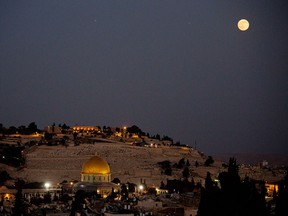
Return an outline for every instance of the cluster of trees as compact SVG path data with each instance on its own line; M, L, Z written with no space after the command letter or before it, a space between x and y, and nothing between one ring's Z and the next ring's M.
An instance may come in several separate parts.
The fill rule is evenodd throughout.
M288 179L288 167L286 170L286 175L284 179L280 182L278 191L278 195L279 196L275 197L275 203L276 205L275 210L276 216L281 216L288 215Z
M257 182L247 177L243 180L241 180L238 172L239 168L234 158L230 158L227 172L223 172L219 174L219 177L221 188L212 180L209 171L207 174L205 182L205 188L202 189L200 203L198 209L198 216L222 215L225 216L266 216L269 212L266 206L265 196L266 194L265 182ZM283 189L283 193L279 188L278 202L276 199L276 215L288 215L287 207L288 199L288 178L286 177L285 183Z
M24 147L16 146L18 147L14 147L6 148L1 151L0 158L0 163L6 164L10 166L17 167L18 167L25 164L25 159L22 154L22 152L24 149Z
M148 133L143 132L138 126L134 125L132 126L127 128L127 132L131 133L132 134L136 134L140 136L140 137L142 136L146 136L150 138L159 140L168 141L172 141L173 143L173 139L166 135L163 135L162 139L161 136L158 134L150 136L150 134Z
M196 188L197 190L201 188L201 184L197 184L196 186L193 177L191 177L190 169L191 165L189 160L184 158L183 158L178 161L179 162L172 165L170 164L172 163L168 160L163 161L158 163L162 170L162 173L166 175L172 175L172 168L177 169L177 170L182 169L182 176L183 177L178 180L174 179L175 180L167 180L167 184L165 185L162 181L160 188L162 189L166 189L170 192L168 193L179 192L179 193L192 192ZM199 167L197 166L199 165L197 161L195 161L195 167ZM190 182L189 178L191 178Z
M172 171L171 162L168 160L164 160L166 161L158 162L158 164L162 170L161 172L165 174L166 175L170 176L172 175Z
M156 139L162 141L160 140L165 141L171 141L173 144L173 139L170 137L166 135L163 135L161 139L161 136L158 134L150 136L150 135L148 132L147 135L149 138Z
M19 126L20 127L10 126L9 128L5 128L2 123L1 125L0 123L0 133L5 134L13 134L17 133L27 135L31 134L42 131L40 130L39 130L35 122L31 122L27 127L23 125Z
M1 171L0 174L0 186L3 186L6 181L11 179L11 178L7 171Z
M212 156L208 156L208 157L204 163L205 166L211 166L214 162L214 158L213 160Z
M187 178L184 178L182 179L167 180L167 184L165 186L164 182L161 182L160 188L168 190L168 193L183 193L192 192L196 189L197 192L201 187L201 183L195 184L193 177L190 182Z
M172 175L172 168L179 169L183 169L182 174L184 179L185 177L186 179L190 177L190 170L189 172L190 163L188 159L186 161L185 158L181 158L178 163L176 163L172 166L171 167L171 162L168 160L163 161L159 162L158 163L158 164L162 170L161 173L170 176Z
M37 132L42 132L42 130L38 128L37 124L35 122L31 122L28 126L22 125L17 127L15 126L4 127L3 124L0 123L0 133L5 134L14 134L19 133L17 134L27 135L34 134ZM59 126L62 130L62 132L64 132L69 129L70 129L70 127L64 123L62 124L58 124L58 128ZM52 127L54 127L57 125L54 123L53 122Z

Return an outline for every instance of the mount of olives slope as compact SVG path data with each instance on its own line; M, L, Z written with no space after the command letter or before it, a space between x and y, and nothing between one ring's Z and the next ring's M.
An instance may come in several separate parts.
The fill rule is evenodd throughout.
M58 183L67 180L80 180L80 175L83 163L93 156L96 155L107 161L110 166L112 179L119 178L121 182L132 182L137 184L144 180L147 185L160 185L161 181L166 182L167 179L178 179L182 178L183 169L173 168L173 165L177 163L183 158L190 164L189 169L191 174L196 182L204 180L208 168L212 174L216 175L220 169L215 168L222 164L216 161L211 167L205 167L203 165L207 157L198 151L188 147L174 146L142 147L120 142L97 142L93 144L82 144L78 146L38 146L32 151L26 154L26 166L20 170L14 172L10 172L12 177L17 178L21 178L30 182L42 182L49 181L54 183ZM171 175L165 175L163 170L157 162L170 161L172 169ZM195 161L200 165L196 169Z
M189 179L193 178L196 183L200 182L203 186L208 171L213 178L217 178L218 174L223 171L227 171L227 166L223 167L222 161L216 160L209 166L205 166L205 162L208 157L199 151L190 147L180 146L159 146L155 147L145 146L137 146L126 143L104 140L89 144L82 144L75 146L49 146L43 145L34 147L34 149L26 154L26 165L21 169L17 169L10 167L5 167L12 178L20 178L28 182L50 182L55 185L65 180L70 181L75 180L79 181L83 163L95 155L96 155L107 161L110 166L111 174L111 179L117 178L123 183L129 182L137 184L144 182L149 186L160 186L161 182L166 183L168 179L182 179L184 167L188 164L189 171L190 175ZM240 166L239 173L241 177L248 176L254 179L274 182L280 180L285 175L283 173L268 169L262 169L259 167ZM170 161L172 171L168 176L158 163L165 161ZM182 158L185 162L183 169L176 166Z

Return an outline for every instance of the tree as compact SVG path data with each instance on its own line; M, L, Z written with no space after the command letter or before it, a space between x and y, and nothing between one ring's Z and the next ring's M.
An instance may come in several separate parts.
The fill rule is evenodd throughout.
M18 216L24 214L25 214L24 204L22 194L22 189L25 182L22 180L18 179L15 185L17 190L17 192L15 196L15 203L12 216Z
M288 168L286 171L286 175L284 179L280 182L279 186L278 197L276 199L276 206L275 210L276 212L276 216L287 216L288 214L288 205L287 207L288 199Z
M106 133L111 134L112 132L112 131L111 127L107 127L106 129Z
M75 141L77 138L78 134L79 133L75 132L73 134L73 140Z
M162 169L171 168L171 162L168 160L164 160L166 161L158 162L158 164Z
M61 128L61 133L66 134L68 129L70 129L70 127L64 123Z
M219 179L221 184L221 188L220 190L212 180L210 173L207 173L205 184L205 190L202 190L200 203L198 209L197 215L200 216L221 215L228 216L232 215L237 216L266 216L265 196L264 183L260 184L262 189L260 193L256 188L255 183L247 178L241 181L238 173L238 166L235 159L231 158L229 162L228 172L223 172L219 174Z
M188 168L190 165L190 163L188 159L187 158L186 165Z
M164 172L165 175L171 176L172 174L171 162L168 160L164 160L166 161L158 162L158 164L161 168L162 169L162 173Z
M128 182L127 181L128 189L129 194L130 193L134 193L135 192L136 184Z
M219 174L219 178L221 185L222 190L226 191L230 191L234 188L237 188L238 190L240 183L241 183L239 174L238 172L239 166L238 166L235 158L230 158L229 161L228 168L228 172L223 172Z
M115 178L111 181L116 184L120 184L122 182L118 179L120 178Z
M44 203L51 203L52 199L51 194L50 195L49 191L45 194L44 195Z
M185 163L185 159L183 158L181 159L180 159L177 165L177 168L182 169L184 167Z
M164 189L165 187L165 185L163 181L161 181L160 185L160 189Z
M18 167L25 162L24 158L22 157L22 153L23 147L16 147L14 148L10 147L5 149L4 148L2 155L3 153L4 158L2 157L1 159L2 163L3 163L14 166L14 167Z
M28 126L28 130L32 133L34 133L38 131L37 124L36 126L35 122L31 122Z
M75 199L72 204L70 216L74 216L77 214L75 213L79 211L81 212L83 208L83 204L85 204L85 201L86 195L84 190L78 190L75 195Z
M26 134L27 133L27 129L26 126L23 125L18 127L18 132L21 134Z
M115 190L112 186L111 192L107 197L108 203L110 199L111 200L115 200L115 199L117 196L117 192L115 192Z
M129 193L126 185L124 184L122 184L121 187L121 194L122 200L124 200L128 198Z
M104 124L103 128L103 132L106 132L106 126Z
M226 214L220 214L223 212L219 211L220 200L221 196L219 189L214 183L212 180L210 172L207 172L206 178L205 181L205 189L202 188L201 193L201 197L198 209L197 215L200 216L222 215L224 215L226 216Z
M188 179L190 176L190 172L188 167L186 166L183 171L182 174L185 179Z
M17 128L14 126L10 126L7 131L6 133L9 134L15 134L17 132Z
M205 166L209 166L213 164L214 162L214 158L213 160L212 156L208 156L208 157L204 164Z
M151 138L155 139L160 140L161 140L161 138L159 134L157 134Z
M162 139L163 140L169 141L173 142L173 139L168 136L164 135Z
M209 172L208 171L206 177L205 182L205 186L206 190L208 190L214 186L214 183L211 177L211 173Z
M134 125L132 126L127 128L127 132L134 134L141 135L139 136L146 134L142 132L142 131L138 126Z
M11 179L10 175L6 172L8 171L1 171L0 174L0 186L4 185L5 181L9 180L10 179Z
M233 157L229 159L228 169L228 173L229 173L234 176L238 176L239 170L239 165L237 165L236 159Z
M47 141L51 141L53 138L53 134L49 133L45 131L44 134L44 139Z
M157 193L156 189L154 188L148 188L148 194L152 195L156 195Z
M2 133L5 128L4 127L2 123L0 123L0 133Z
M171 176L172 175L172 171L171 166L170 168L166 168L164 172L165 175Z

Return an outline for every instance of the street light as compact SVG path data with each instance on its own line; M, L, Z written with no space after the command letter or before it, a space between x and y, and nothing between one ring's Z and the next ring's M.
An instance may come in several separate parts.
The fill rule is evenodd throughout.
M44 187L48 190L51 185L49 182L46 182L44 185Z
M142 194L144 187L143 185L139 185L140 194L142 195Z

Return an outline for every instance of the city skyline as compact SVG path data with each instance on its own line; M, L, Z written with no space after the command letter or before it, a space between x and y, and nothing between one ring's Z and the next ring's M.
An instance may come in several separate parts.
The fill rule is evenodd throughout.
M137 2L129 0L119 1L63 1L0 1L0 90L0 122L5 126L20 126L35 122L40 129L52 124L83 125L95 125L116 127L136 125L144 131L153 134L167 135L184 144L194 146L195 139L199 148L208 155L226 152L288 153L288 99L288 39L287 19L288 2L284 1L255 1L251 2L209 1L202 2L190 1L145 1ZM245 18L250 22L249 30L241 32L237 27L238 20Z

